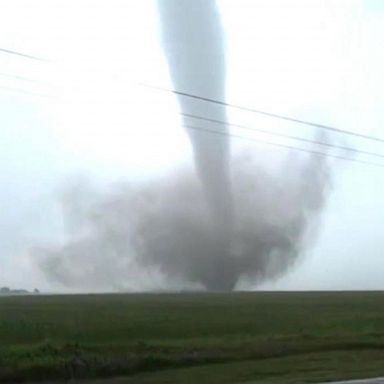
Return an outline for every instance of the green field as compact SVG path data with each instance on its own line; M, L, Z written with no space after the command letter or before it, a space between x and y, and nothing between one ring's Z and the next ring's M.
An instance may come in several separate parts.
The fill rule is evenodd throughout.
M4 382L125 377L103 382L124 383L292 383L316 382L345 378L370 377L384 375L384 292L343 292L339 293L243 293L221 294L133 294L0 297L0 382Z

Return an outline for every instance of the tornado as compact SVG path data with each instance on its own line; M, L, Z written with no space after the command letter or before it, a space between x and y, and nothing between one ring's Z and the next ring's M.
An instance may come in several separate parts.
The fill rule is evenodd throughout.
M158 4L162 33L162 38L174 90L225 101L225 92L226 70L224 35L216 2L212 0L159 0ZM230 141L227 135L227 129L224 124L217 130L225 135L205 135L195 130L187 130L192 145L196 170L202 183L204 193L213 222L212 239L216 246L216 251L205 255L207 267L211 269L211 274L225 271L225 278L219 277L212 279L212 285L208 284L210 289L219 290L226 290L235 284L235 272L230 264L232 258L230 253L233 225L233 199L231 187L230 168ZM195 100L179 95L178 100L182 112L200 115L210 115L222 121L227 121L226 111L223 106L214 106L203 101ZM191 123L184 118L185 126Z
M254 146L231 154L227 127L223 126L213 128L222 135L187 129L193 151L193 167L177 167L171 172L159 175L145 181L121 183L102 193L80 185L67 185L61 203L63 207L63 218L72 230L62 244L37 246L33 252L42 271L48 279L72 289L93 290L120 290L139 289L146 280L145 288L152 285L150 276L161 276L163 290L177 287L229 292L242 284L252 288L263 282L277 278L288 271L313 242L331 186L331 168L326 153L319 155L318 148L307 153L284 149L285 153L277 153L269 147ZM178 91L224 101L226 70L224 37L217 6L213 0L157 0L163 45L174 89ZM177 96L181 112L227 121L225 107L200 100ZM313 133L318 141L331 142L319 128ZM283 161L272 169L266 168L266 161L274 163L279 156ZM181 125L189 125L188 118Z

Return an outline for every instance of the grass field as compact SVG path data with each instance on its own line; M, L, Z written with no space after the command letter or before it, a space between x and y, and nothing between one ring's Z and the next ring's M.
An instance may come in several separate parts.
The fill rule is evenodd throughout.
M152 294L0 297L0 382L32 381L81 378L126 377L107 381L113 383L301 383L384 375L384 293L343 292L339 293L244 293L222 294Z

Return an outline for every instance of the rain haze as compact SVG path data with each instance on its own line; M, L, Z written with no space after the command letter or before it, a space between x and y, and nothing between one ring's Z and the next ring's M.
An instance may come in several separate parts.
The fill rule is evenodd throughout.
M0 143L1 147L0 234L0 284L53 292L206 289L219 290L248 289L285 290L384 289L381 226L384 208L380 186L384 181L384 159L361 152L384 154L384 143L294 122L175 94L169 89L383 139L383 65L384 7L380 0L289 1L277 0L195 0L72 1L3 1L0 6ZM36 58L12 54L16 51Z

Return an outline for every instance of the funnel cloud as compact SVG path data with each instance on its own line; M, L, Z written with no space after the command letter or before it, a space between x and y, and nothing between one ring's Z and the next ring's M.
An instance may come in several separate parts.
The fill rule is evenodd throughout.
M162 29L163 41L173 84L176 90L221 100L225 100L225 81L226 75L225 54L223 32L217 7L215 1L198 0L194 1L186 0L159 0L158 5ZM224 135L205 135L195 130L187 130L192 145L196 171L200 179L213 226L209 232L209 236L216 248L206 255L203 262L208 274L217 274L217 286L208 286L214 289L227 289L234 285L232 276L235 272L232 257L230 251L233 228L233 200L230 173L230 140ZM208 113L223 121L227 121L225 108L221 107L215 108L200 101L195 101L179 95L179 102L182 112L205 116ZM225 124L218 129L222 133L228 133ZM188 126L191 122L184 118L184 123ZM227 273L227 277L221 276Z
M164 289L176 282L185 287L194 286L217 291L233 290L243 278L255 284L282 274L292 265L308 242L325 202L330 183L330 174L326 158L315 154L294 156L289 153L280 169L272 171L263 168L262 156L266 153L245 152L231 156L229 136L211 134L206 132L187 130L193 150L195 168L181 170L146 183L125 185L103 194L87 192L88 208L80 210L80 218L70 221L78 226L63 245L35 248L42 269L48 278L69 287L92 288L99 285L121 290L128 289L133 270L138 280L148 271L155 271L163 276ZM164 47L174 88L181 91L225 101L225 81L226 73L224 39L216 3L211 0L159 0L158 4ZM227 120L225 108L179 96L178 101L182 112ZM74 212L79 204L79 193L67 193L63 204L66 212ZM226 134L228 129L223 125L220 132ZM186 126L191 123L185 119Z

